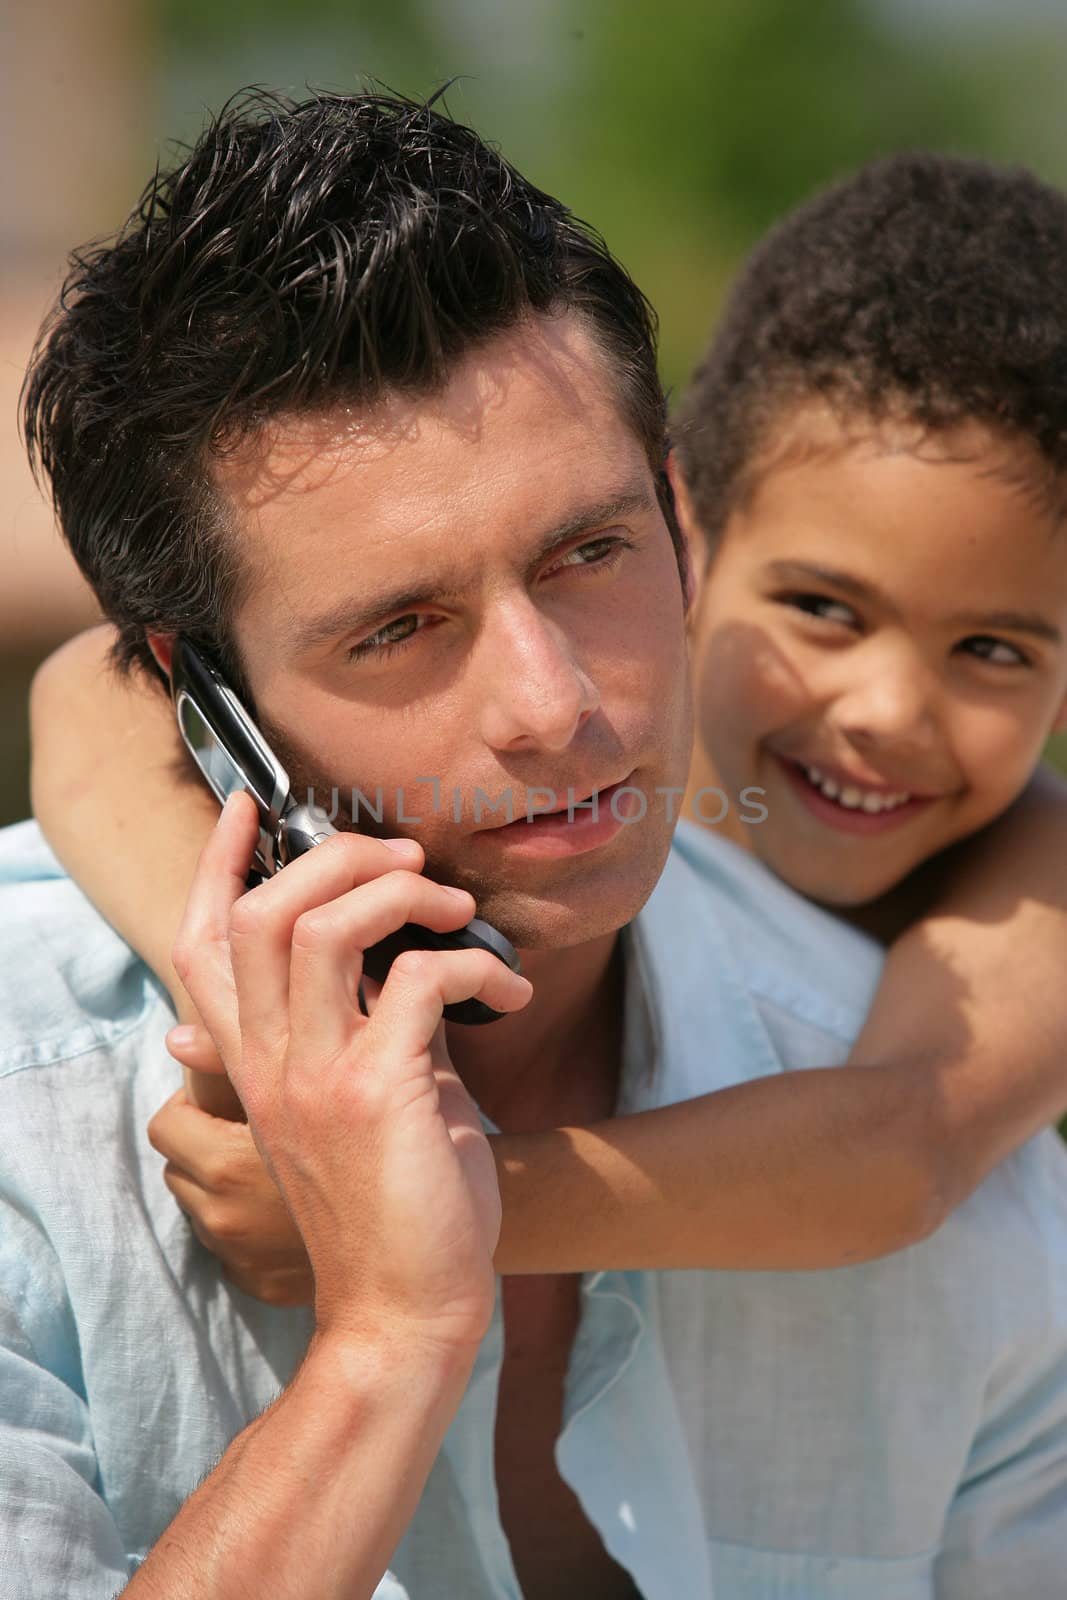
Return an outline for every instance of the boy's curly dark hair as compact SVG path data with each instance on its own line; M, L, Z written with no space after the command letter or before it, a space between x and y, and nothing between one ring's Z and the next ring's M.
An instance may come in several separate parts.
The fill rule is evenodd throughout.
M210 459L278 413L375 399L383 390L439 391L465 353L534 312L572 311L585 318L616 374L620 406L643 445L665 503L665 400L656 369L654 316L648 302L596 234L520 175L473 132L421 103L386 94L318 95L297 103L260 91L244 91L227 105L173 170L155 177L116 240L77 251L59 301L40 335L23 391L23 428L34 470L47 475L64 536L120 635L112 659L124 671L136 661L156 673L144 630L181 631L218 659L238 686L248 692L229 630L242 578L210 473Z
M875 162L790 213L754 250L731 293L725 314L679 408L676 448L697 516L712 542L743 497L778 424L791 408L810 398L823 397L842 416L902 418L934 433L973 418L1034 445L1060 497L1067 460L1067 198L1023 169L1002 169L974 160L915 152Z

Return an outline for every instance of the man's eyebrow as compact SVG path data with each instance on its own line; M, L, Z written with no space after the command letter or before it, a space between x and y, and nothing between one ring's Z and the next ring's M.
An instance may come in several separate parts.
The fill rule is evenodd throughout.
M616 495L581 509L563 523L548 531L539 541L530 555L530 564L535 565L560 544L587 529L612 523L622 517L642 511L653 511L657 506L652 484L634 484Z
M1063 634L1059 627L1040 614L1003 609L988 612L966 611L953 614L946 619L949 625L980 630L993 630L1023 633L1055 645L1063 643ZM790 583L814 582L824 584L860 601L884 603L884 599L874 587L846 572L814 563L781 560L768 563L767 572L780 581Z
M446 601L458 597L463 585L463 571L457 567L441 573L436 581L409 582L371 597L348 597L317 616L294 624L290 634L290 648L299 653L366 627L380 619L437 601ZM559 545L587 529L603 526L638 511L651 511L657 506L653 489L650 483L628 486L617 494L579 509L564 522L545 532L526 555L526 563L533 568Z

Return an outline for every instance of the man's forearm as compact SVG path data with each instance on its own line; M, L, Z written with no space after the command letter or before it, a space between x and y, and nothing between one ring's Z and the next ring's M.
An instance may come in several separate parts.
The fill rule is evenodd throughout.
M235 1439L215 1469L185 1504L122 1594L133 1600L251 1600L268 1594L275 1600L361 1600L372 1595L416 1507L425 1480L465 1388L472 1362L424 1347L361 1348L315 1339L301 1368L278 1400Z

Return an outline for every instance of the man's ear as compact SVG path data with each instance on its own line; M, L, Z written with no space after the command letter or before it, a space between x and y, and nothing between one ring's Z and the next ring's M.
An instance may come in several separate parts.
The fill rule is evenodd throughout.
M165 675L169 678L173 651L175 635L148 631L146 635L147 642L152 653Z
M1052 733L1060 734L1067 731L1067 697L1066 695L1063 702L1062 702L1051 729Z
M691 622L698 607L707 564L707 540L696 516L688 489L684 479L676 451L671 450L667 457L666 468L673 495L677 520L688 550L688 577L686 599L687 615Z

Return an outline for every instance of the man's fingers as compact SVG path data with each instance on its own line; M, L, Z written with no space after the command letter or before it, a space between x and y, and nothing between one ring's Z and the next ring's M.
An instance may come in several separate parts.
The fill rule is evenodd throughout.
M290 961L289 1024L292 1037L300 1039L302 1047L323 1060L337 1056L349 1046L354 1028L363 1022L358 999L363 952L409 922L444 933L459 929L475 914L474 900L469 894L450 890L411 872L393 872L363 885L334 901L300 916L293 929Z
M252 797L241 791L229 796L218 823L201 852L172 952L174 966L197 1008L224 1052L240 1050L240 1036L228 947L229 921L233 905L246 893L246 881L258 835L258 813Z
M490 953L481 949L438 952L404 951L392 965L367 1030L373 1030L382 1045L376 1055L384 1064L410 1062L428 1055L445 1005L476 997L495 1010L508 1013L525 1007L533 992L531 984Z
M290 949L295 925L303 915L314 912L370 881L401 870L414 881L425 857L415 841L399 841L399 848L363 835L341 834L315 847L247 894L233 907L229 921L229 954L236 987L243 1007L242 1031L246 1039L256 1037L275 1042L284 1038L289 1030Z
M258 813L250 796L241 791L229 797L218 824L202 851L173 953L174 964L226 1061L239 1061L242 1030L276 1042L288 1032L289 952L293 923L305 911L324 904L370 878L403 866L416 873L425 858L414 841L398 841L398 848L365 836L342 835L315 848L254 890L246 891L246 881L258 836ZM236 996L244 1007L244 1018L239 1017Z

